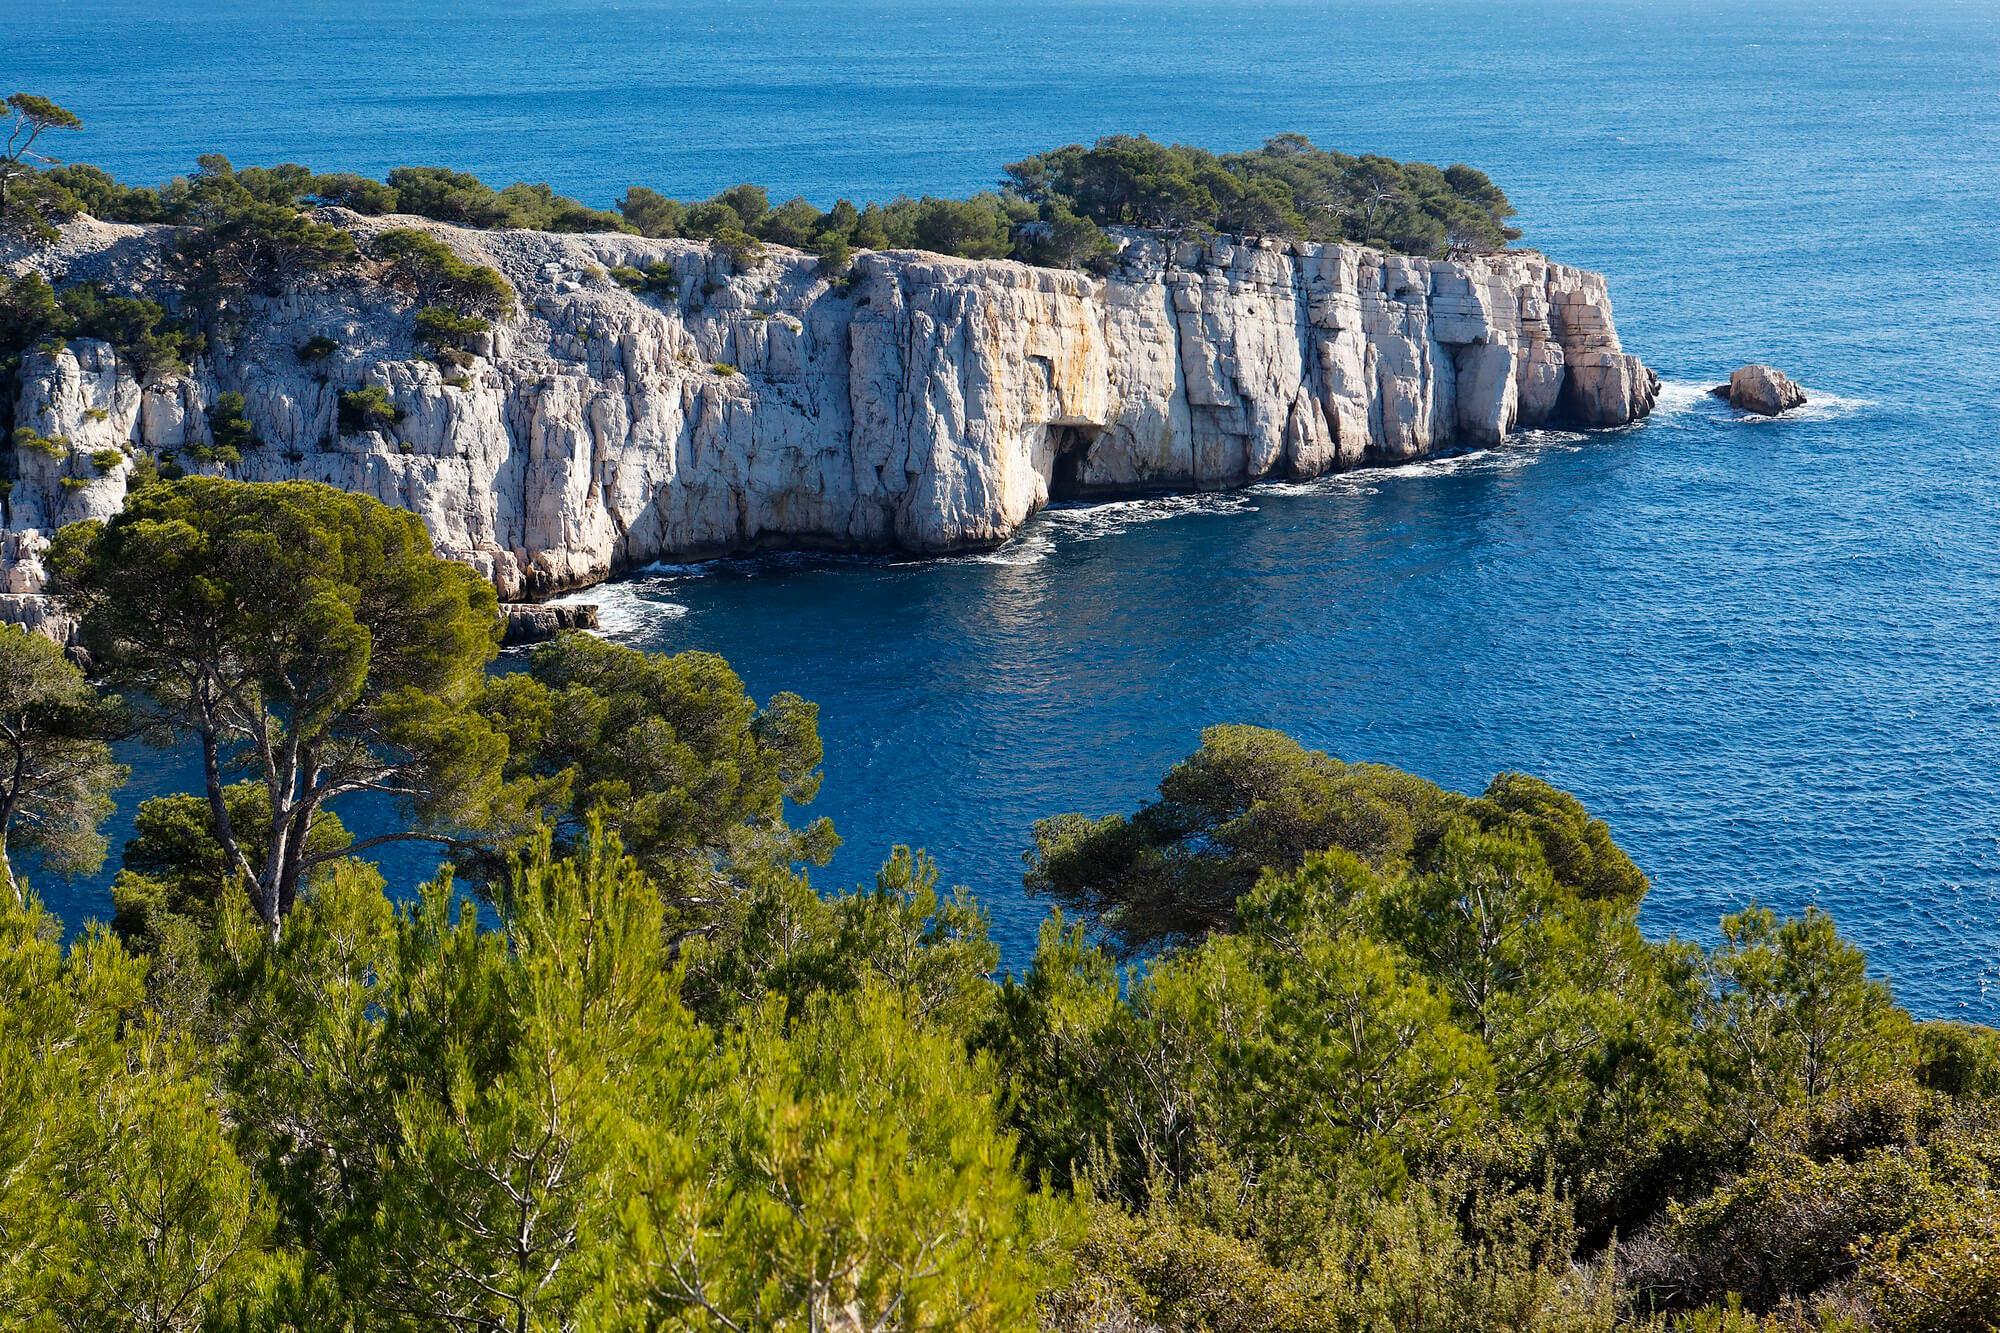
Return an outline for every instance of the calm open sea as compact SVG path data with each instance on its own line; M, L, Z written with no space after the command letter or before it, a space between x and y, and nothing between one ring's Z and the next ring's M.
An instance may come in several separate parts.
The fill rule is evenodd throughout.
M549 182L598 204L635 182L696 196L748 177L816 200L983 187L1006 161L1060 142L1126 129L1233 150L1293 129L1329 146L1486 167L1519 204L1531 245L1609 274L1624 338L1669 381L1662 412L1645 426L1602 436L1535 436L1506 449L1297 487L1053 511L998 553L927 563L784 559L664 571L597 592L616 638L639 645L723 651L760 695L791 688L821 702L829 775L820 804L848 838L833 878L860 880L894 841L919 842L988 902L1011 963L1023 960L1041 911L1019 888L1019 857L1038 815L1129 808L1212 721L1267 722L1345 757L1382 760L1464 789L1519 767L1576 790L1654 877L1650 927L1701 936L1745 900L1828 907L1920 1014L2000 1019L2000 447L2000 9L1986 0L1343 3L1087 0L955 4L672 0L44 0L6 26L0 84L55 95L89 122L71 152L134 179L163 179L204 151L365 171L428 162ZM1751 358L1787 366L1817 399L1796 419L1743 424L1698 393ZM73 921L105 909L104 877L42 890ZM152 762L132 793L159 786L173 765Z

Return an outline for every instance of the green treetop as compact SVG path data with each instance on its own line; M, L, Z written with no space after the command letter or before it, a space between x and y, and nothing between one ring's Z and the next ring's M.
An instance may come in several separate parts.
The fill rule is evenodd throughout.
M22 897L11 854L25 849L38 852L44 865L55 871L88 871L102 862L107 845L97 829L112 809L112 796L129 771L113 761L106 740L118 730L119 712L114 704L101 698L53 641L17 626L0 624L0 888L18 904Z
M59 543L60 586L100 661L154 702L164 722L198 741L215 836L268 931L276 937L306 875L328 860L401 838L450 840L449 830L492 817L507 743L477 710L485 666L497 652L498 622L492 587L464 566L435 555L418 517L368 498L309 483L250 484L187 477L139 491L111 522L65 528ZM364 790L398 798L412 816L406 825L339 847L314 848L308 835L326 802ZM254 857L228 808L224 771L239 765L262 783L269 800L262 852Z

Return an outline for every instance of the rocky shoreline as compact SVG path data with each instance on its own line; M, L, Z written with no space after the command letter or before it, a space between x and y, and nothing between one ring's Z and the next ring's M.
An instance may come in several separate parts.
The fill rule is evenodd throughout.
M326 481L418 512L442 552L476 566L508 600L538 600L652 561L786 547L943 553L1000 543L1049 500L1159 490L1215 490L1494 443L1533 426L1623 426L1652 410L1658 379L1619 343L1603 278L1525 251L1434 261L1343 245L1224 239L1176 243L1129 233L1108 276L902 251L859 254L836 281L809 254L777 247L748 265L702 242L460 229L427 220L322 211L361 239L392 226L418 227L513 282L521 307L474 342L467 366L438 365L414 336L411 302L360 274L305 279L225 309L189 372L139 380L110 345L83 340L23 357L11 426L65 442L68 457L18 449L0 552L0 619L32 619L47 536L64 523L117 512L134 469L148 459L200 471L217 398L239 392L256 439L231 476ZM176 229L106 224L82 218L52 248L0 250L0 267L171 299L161 266ZM340 393L377 385L400 416L369 431L341 429ZM665 264L674 277L651 293L629 290L609 273ZM316 338L335 349L310 361L299 350Z

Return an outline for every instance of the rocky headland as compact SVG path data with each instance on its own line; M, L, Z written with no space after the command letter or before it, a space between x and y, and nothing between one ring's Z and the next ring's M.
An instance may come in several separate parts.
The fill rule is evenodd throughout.
M1162 490L1213 490L1488 444L1545 424L1618 427L1650 412L1659 381L1620 344L1603 278L1522 250L1437 261L1342 244L1224 239L1180 242L1126 233L1107 275L907 251L861 252L836 280L808 253L775 246L751 263L705 242L458 228L414 217L370 218L329 208L320 213L364 242L390 227L419 228L510 279L520 303L453 364L438 362L413 329L414 302L359 273L302 276L205 316L206 346L183 372L140 377L109 343L82 339L22 356L11 422L61 449L17 449L0 548L0 619L47 621L41 553L59 525L116 513L135 474L162 465L214 471L212 412L222 394L239 394L255 442L228 471L248 480L311 479L366 493L421 514L440 550L479 568L509 600L549 596L651 561L791 546L943 553L1000 543L1049 500ZM0 249L0 267L66 284L89 281L171 303L164 258L177 229L81 219L66 224L56 245ZM384 391L398 418L343 429L340 395L370 385ZM674 280L637 292L609 274L665 264Z

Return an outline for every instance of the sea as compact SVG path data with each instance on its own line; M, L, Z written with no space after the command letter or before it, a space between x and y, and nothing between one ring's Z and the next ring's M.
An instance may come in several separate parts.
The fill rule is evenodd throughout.
M52 95L86 121L56 149L136 181L161 182L203 154L376 173L404 164L450 164L500 183L536 179L601 206L635 183L691 198L745 179L818 202L978 190L1030 152L1118 131L1236 151L1289 131L1342 150L1483 167L1513 198L1530 246L1608 275L1622 335L1664 378L1661 407L1644 425L1600 434L1532 433L1497 449L1235 493L1056 507L993 552L929 561L776 557L654 569L589 593L618 643L723 652L759 697L791 689L820 703L827 778L817 803L846 839L821 886L862 884L895 843L920 845L986 904L1008 967L1026 963L1045 907L1021 888L1022 855L1040 816L1131 810L1213 722L1273 725L1346 759L1381 761L1474 792L1504 769L1534 772L1580 795L1653 879L1642 917L1650 931L1712 941L1719 917L1756 900L1784 912L1824 907L1918 1015L2000 1021L2000 12L1992 0L1337 0L753 0L22 0L0 39L0 86ZM1745 361L1777 363L1805 384L1811 405L1778 421L1742 420L1704 392ZM37 887L71 924L109 912L106 873ZM111 833L122 840L137 799L188 778L175 755L142 754ZM415 881L421 864L391 860L390 879Z

